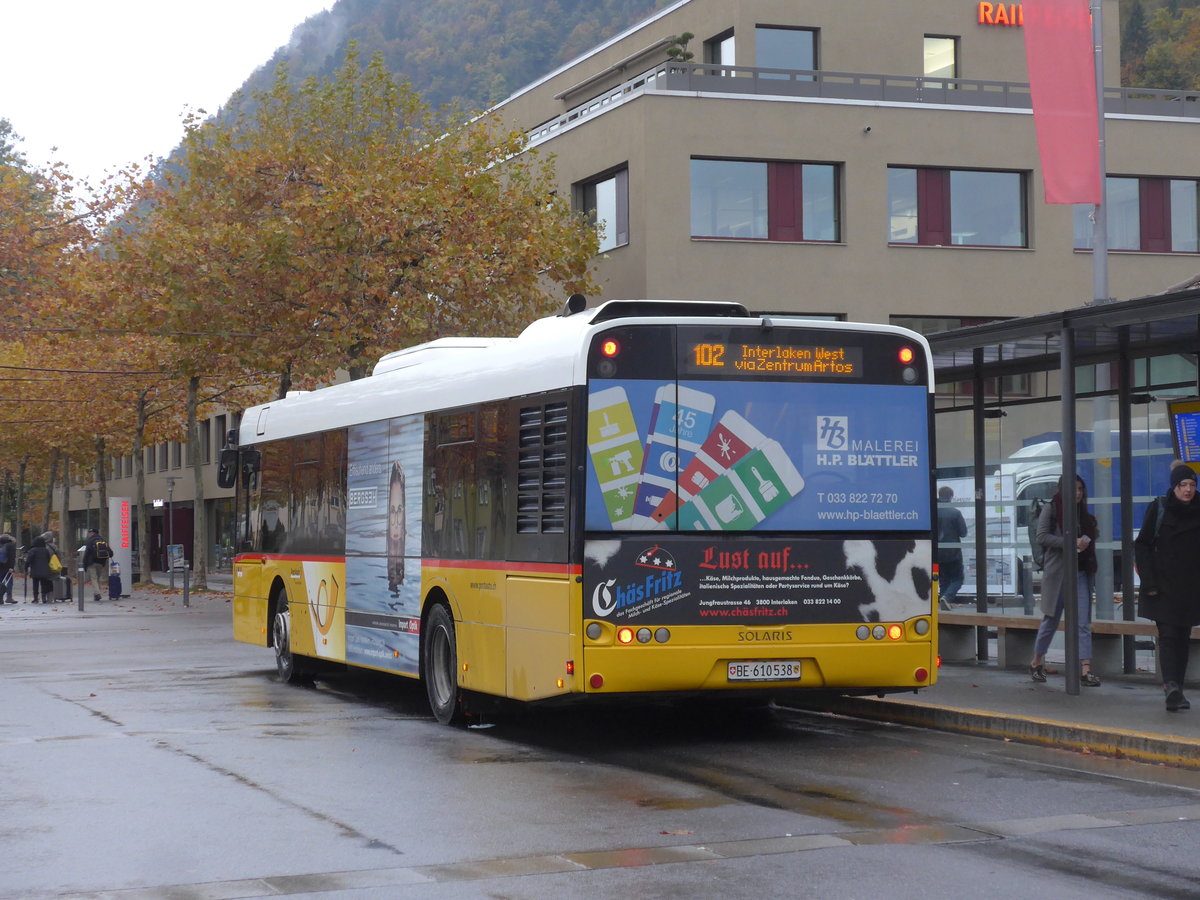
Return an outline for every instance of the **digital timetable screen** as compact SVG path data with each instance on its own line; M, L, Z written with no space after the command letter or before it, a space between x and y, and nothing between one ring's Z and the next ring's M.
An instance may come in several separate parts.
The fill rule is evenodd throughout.
M1188 463L1200 462L1200 399L1193 398L1168 401L1168 408L1176 457Z

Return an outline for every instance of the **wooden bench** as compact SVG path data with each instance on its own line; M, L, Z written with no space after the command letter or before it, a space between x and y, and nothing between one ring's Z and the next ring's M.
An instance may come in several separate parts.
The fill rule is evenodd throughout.
M1042 620L1041 615L983 613L964 611L939 611L939 653L946 661L958 661L976 658L977 650L976 628L982 627L995 630L997 638L997 664L1002 668L1026 668L1032 658L1037 630ZM1097 619L1092 621L1092 668L1099 674L1117 675L1124 672L1123 637L1128 636L1147 638L1157 638L1156 624L1146 620L1119 620ZM1192 630L1192 653L1200 655L1200 626ZM1065 627L1065 615L1058 626L1060 631Z

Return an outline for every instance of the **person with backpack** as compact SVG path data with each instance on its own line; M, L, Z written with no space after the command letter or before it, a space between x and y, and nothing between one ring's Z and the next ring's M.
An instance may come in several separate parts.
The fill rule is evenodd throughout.
M0 603L14 604L18 601L13 598L13 571L17 556L17 547L14 537L10 534L0 534Z
M1087 510L1087 488L1082 478L1076 475L1074 497L1077 509L1077 572L1066 573L1064 547L1066 539L1063 530L1063 476L1059 480L1059 490L1043 508L1038 518L1037 541L1045 548L1042 590L1039 602L1043 617L1038 629L1033 656L1029 669L1032 681L1046 682L1045 655L1061 620L1068 596L1072 596L1078 607L1078 647L1081 669L1081 684L1088 686L1100 686L1100 679L1091 670L1092 635L1091 628L1091 603L1097 568L1095 545L1098 529L1097 519Z
M87 577L91 582L94 593L93 602L100 602L108 583L108 568L112 555L111 545L101 536L96 528L89 528L84 547L83 566Z
M939 597L948 606L955 602L964 580L963 553L957 545L969 533L961 511L949 505L954 495L951 487L944 485L938 489L939 504L937 509L938 543Z
M1134 543L1135 558L1140 579L1139 615L1155 621L1158 632L1158 664L1164 690L1166 711L1191 709L1183 691L1189 654L1191 629L1200 623L1200 499L1197 495L1197 475L1188 464L1176 463L1170 472L1170 490L1148 506L1142 526Z

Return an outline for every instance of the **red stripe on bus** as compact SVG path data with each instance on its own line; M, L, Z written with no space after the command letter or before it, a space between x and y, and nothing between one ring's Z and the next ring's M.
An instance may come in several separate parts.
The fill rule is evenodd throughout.
M492 561L448 560L427 558L422 561L423 565L448 568L489 570L500 572L510 571L523 572L546 572L564 575L577 575L582 573L582 566L569 564L535 563Z
M435 567L461 569L476 569L480 570L551 573L570 576L582 574L582 566L569 564L457 560L422 558L422 564ZM235 559L235 563L251 563L271 561L280 562L322 562L345 563L346 556L306 556L286 554L251 554L238 555Z

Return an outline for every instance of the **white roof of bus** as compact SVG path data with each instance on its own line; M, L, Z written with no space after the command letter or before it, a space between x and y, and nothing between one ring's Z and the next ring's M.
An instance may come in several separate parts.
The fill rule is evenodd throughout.
M411 414L533 394L586 383L586 360L591 333L624 324L647 323L655 319L634 315L594 322L606 304L574 314L554 316L534 321L517 338L444 338L390 353L380 359L370 377L300 393L247 409L241 420L238 443L244 446ZM753 324L769 318L775 325L816 325L836 329L909 333L925 351L929 372L933 370L929 347L922 336L892 326L812 320L776 315L746 317L684 315L670 318L673 324ZM675 303L693 313L699 304L688 301L651 301L657 306Z

